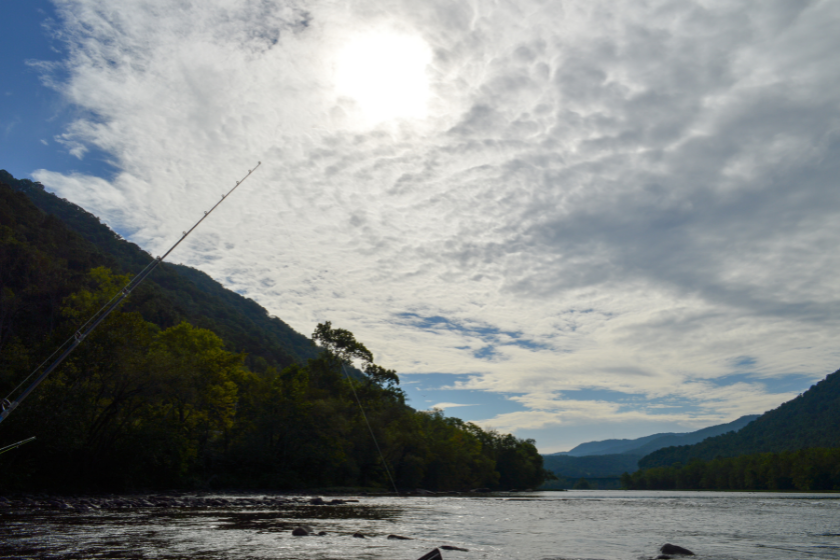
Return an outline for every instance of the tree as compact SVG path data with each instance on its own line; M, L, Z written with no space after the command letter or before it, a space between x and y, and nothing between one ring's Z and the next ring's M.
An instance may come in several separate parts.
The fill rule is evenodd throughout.
M585 478L581 477L575 484L573 488L573 489L578 490L587 490L591 489L591 485L590 484Z
M385 368L373 363L373 354L360 342L356 340L354 335L349 330L338 328L332 329L331 322L328 321L317 325L312 337L325 351L326 359L331 366L337 368L344 367L352 367L354 359L361 361L364 374L370 383L382 388L404 401L404 394L397 387L399 383L399 378L395 370Z

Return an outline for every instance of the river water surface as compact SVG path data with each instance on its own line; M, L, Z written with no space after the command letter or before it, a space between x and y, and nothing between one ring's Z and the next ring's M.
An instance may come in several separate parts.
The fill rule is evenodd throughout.
M359 503L332 505L288 504L270 508L230 507L72 511L31 508L5 509L0 516L0 558L45 558L58 560L87 558L223 560L272 559L324 560L329 559L413 560L440 545L458 546L469 551L443 550L445 560L560 559L632 560L657 556L660 545L669 542L693 550L699 560L742 560L840 559L840 494L713 493L622 491L570 491L470 496L388 497L357 496ZM327 536L293 537L290 530L303 523ZM389 534L404 535L413 540L387 540ZM367 538L353 538L358 531ZM224 496L236 504L235 496Z

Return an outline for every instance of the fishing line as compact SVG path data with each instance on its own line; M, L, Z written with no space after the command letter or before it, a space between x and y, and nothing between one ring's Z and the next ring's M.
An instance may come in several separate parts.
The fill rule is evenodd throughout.
M178 245L188 236L229 196L260 166L262 162L258 162L257 166L252 169L240 180L209 210L188 230L182 233L181 238L163 255L154 259L138 274L84 323L71 337L56 349L51 356L35 369L14 389L0 403L0 422L6 418L71 352L139 285L153 270L159 266ZM57 353L69 343L69 347L14 401L8 400L24 383L36 373Z
M372 429L371 425L355 389L353 381L346 370L344 362L342 360L342 370L346 377L360 409L363 417L371 435L384 466L389 479L391 482L396 494L399 494L396 485L388 467L387 463Z

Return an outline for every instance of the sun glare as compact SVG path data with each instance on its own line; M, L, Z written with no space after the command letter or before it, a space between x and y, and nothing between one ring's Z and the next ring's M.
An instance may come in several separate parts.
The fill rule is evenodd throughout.
M397 118L422 118L426 116L429 87L425 69L431 60L431 50L421 38L393 33L376 33L362 36L351 42L340 52L337 61L336 87L339 95L353 98L368 119L376 123Z

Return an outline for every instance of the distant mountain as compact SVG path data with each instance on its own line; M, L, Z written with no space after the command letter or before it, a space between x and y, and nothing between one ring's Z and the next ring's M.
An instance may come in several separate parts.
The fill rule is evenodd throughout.
M233 351L248 353L247 365L254 371L260 372L271 366L279 369L295 362L301 363L317 355L318 349L309 338L295 331L281 320L268 314L266 310L255 302L227 289L201 271L178 264L164 263L147 280L142 287L127 300L126 309L139 311L145 320L166 328L185 320L196 326L212 330L227 342ZM123 272L137 273L151 261L152 256L133 243L126 241L101 222L97 217L78 206L45 190L41 184L24 179L18 180L4 170L0 170L0 182L8 185L14 190L25 194L34 205L47 214L55 215L61 222L94 246L83 251L92 260L84 266L104 265Z
M661 437L676 435L669 433L661 433L634 439L612 439L582 443L571 450L567 452L558 453L557 455L565 455L573 457L580 457L598 455L608 455L632 453L634 449L636 449Z
M617 477L626 472L633 472L637 470L639 460L644 456L659 449L677 444L693 444L717 435L739 430L757 418L759 415L748 415L726 424L718 425L687 433L661 433L630 440L626 439L615 439L583 443L568 452L556 453L543 456L545 468L551 471L557 476L576 479L580 478Z
M840 369L828 376L801 395L764 414L738 432L719 435L696 444L662 448L646 456L638 462L641 469L670 465L679 462L685 464L694 459L709 460L719 457L731 457L750 454L789 451L811 448L829 448L840 447Z
M684 433L661 433L634 439L614 439L584 443L563 454L574 457L580 457L596 455L631 454L641 457L664 447L679 445L689 445L701 442L707 438L733 431L737 431L759 417L759 415L748 415L726 424L712 426L694 432Z

